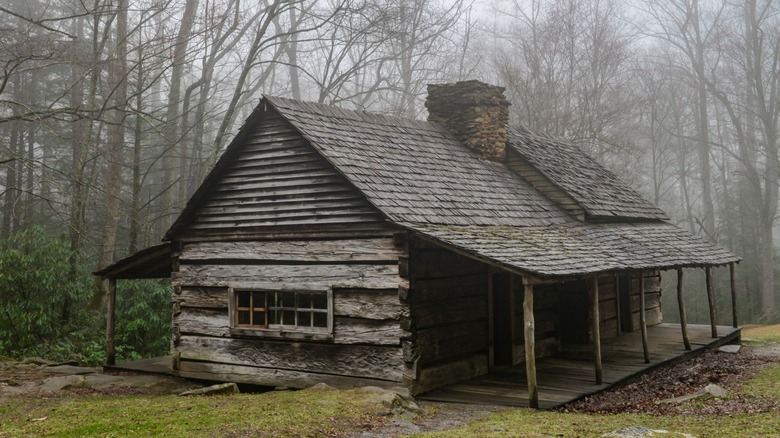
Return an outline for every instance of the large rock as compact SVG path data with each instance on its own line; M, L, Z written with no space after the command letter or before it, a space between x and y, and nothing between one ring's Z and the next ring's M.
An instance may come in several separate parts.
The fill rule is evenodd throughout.
M677 397L662 400L657 402L659 404L672 404L686 401L705 396L710 396L722 398L728 395L728 391L720 386L715 384L708 384L707 386L693 393Z
M737 344L727 344L729 345L724 345L719 347L718 350L721 352L732 354L735 354L739 352L741 348L741 345Z
M410 397L404 397L396 392L374 386L367 386L360 389L364 391L375 395L365 401L369 402L378 403L390 410L386 414L401 413L410 413L417 414L421 412L422 410L416 402Z
M224 383L202 388L196 389L182 392L177 395L182 396L209 395L224 395L237 394L240 392L237 384L233 383Z
M63 376L56 376L45 379L39 387L40 391L47 392L54 392L71 388L82 388L87 386L87 379L81 375L67 375Z

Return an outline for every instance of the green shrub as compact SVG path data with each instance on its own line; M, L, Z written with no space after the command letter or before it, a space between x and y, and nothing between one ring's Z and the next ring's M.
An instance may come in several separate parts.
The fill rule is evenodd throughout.
M0 243L0 355L13 357L38 356L59 360L78 358L82 362L93 365L105 363L105 317L102 311L89 310L87 304L94 292L94 280L83 262L72 268L70 260L79 260L79 255L71 252L67 241L62 238L46 236L41 228L29 228ZM132 359L167 354L170 340L170 287L166 282L152 281L120 281L117 296L116 350L118 359Z

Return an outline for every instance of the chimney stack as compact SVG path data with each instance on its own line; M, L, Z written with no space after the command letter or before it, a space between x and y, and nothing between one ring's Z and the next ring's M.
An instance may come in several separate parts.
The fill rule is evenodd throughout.
M476 151L485 159L501 163L506 155L507 130L510 103L506 99L503 93L506 88L492 85L473 80L447 84L428 84L428 95L425 105L429 112L428 121L440 123L457 136L460 141Z

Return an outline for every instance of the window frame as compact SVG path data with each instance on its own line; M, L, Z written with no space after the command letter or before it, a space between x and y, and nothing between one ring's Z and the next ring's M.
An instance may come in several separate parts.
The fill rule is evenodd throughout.
M332 288L311 290L307 289L275 289L246 287L229 287L229 295L228 312L231 335L311 340L332 340L334 323L333 306L333 293ZM327 321L326 327L302 327L294 325L270 324L270 318L271 300L269 296L273 293L325 293L327 301L327 311L326 315ZM265 296L265 310L266 326L257 326L239 325L237 320L238 304L238 292L262 292ZM253 313L250 306L250 315Z

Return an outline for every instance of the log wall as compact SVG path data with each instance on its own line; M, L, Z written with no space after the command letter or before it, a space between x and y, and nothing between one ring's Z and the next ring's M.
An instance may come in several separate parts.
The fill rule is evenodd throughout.
M415 240L410 243L410 262L411 271L409 300L412 337L404 341L404 358L415 370L416 380L409 382L410 390L414 395L440 386L464 380L486 373L488 369L488 266L482 263L420 240Z
M173 274L173 353L179 357L179 374L185 377L273 386L305 387L321 382L336 386L373 385L401 387L409 372L404 362L401 339L411 336L403 321L408 321L409 307L399 299L399 287L409 283L400 274L400 262L406 259L405 248L390 237L308 240L184 243L178 258L178 271ZM284 336L243 329L232 329L229 318L229 288L268 290L333 290L333 333L328 335L291 332Z
M534 299L533 303L535 336L535 357L539 358L552 355L560 350L560 340L558 332L558 308L560 297L559 290L561 285L553 284L551 285L535 285L534 290ZM515 305L514 309L515 315L515 334L514 363L520 363L525 361L524 331L524 314L522 304L524 297L524 287L521 278L516 277L513 290Z

